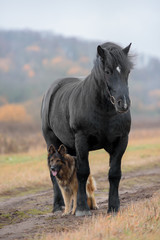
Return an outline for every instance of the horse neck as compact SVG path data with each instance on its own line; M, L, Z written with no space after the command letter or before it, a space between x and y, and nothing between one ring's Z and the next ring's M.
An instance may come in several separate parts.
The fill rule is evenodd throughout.
M85 97L87 102L94 105L94 106L98 105L96 106L103 111L105 110L105 112L110 112L114 111L113 105L111 103L109 99L109 96L106 89L105 83L104 74L102 70L98 64L97 65L96 63L91 72L86 78L84 81L83 89L84 88L86 92Z
M88 90L89 90L94 93L99 93L99 95L101 91L104 86L103 87L104 83L104 75L100 68L100 65L99 64L95 64L92 70L91 71L91 72L86 78L84 81L84 85L88 85Z

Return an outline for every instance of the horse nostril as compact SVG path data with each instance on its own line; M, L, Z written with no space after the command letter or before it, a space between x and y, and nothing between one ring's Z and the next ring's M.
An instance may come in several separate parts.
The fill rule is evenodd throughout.
M120 106L120 109L123 105L122 99L119 99L117 102L119 108Z

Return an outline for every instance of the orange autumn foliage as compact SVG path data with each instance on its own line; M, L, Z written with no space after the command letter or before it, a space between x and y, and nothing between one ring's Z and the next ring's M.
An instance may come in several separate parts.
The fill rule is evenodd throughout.
M77 66L74 66L70 68L67 73L68 73L68 75L78 74L82 71L81 67Z
M6 104L0 107L0 122L19 122L24 123L29 122L31 121L31 117L29 115L26 111L23 105L19 104Z
M152 96L156 98L160 98L160 89L156 89L154 90L153 90L149 93L151 97Z
M88 63L89 62L89 58L87 56L84 56L80 57L79 61L82 63Z
M70 67L67 73L69 75L75 75L84 76L88 74L88 71L86 69L79 66L73 65L75 66Z
M54 58L53 58L51 62L52 62L53 65L56 64L62 63L64 61L63 57L59 56L58 56Z
M11 60L8 58L0 58L0 70L6 73L9 71L11 63Z
M28 46L26 49L27 51L32 52L39 52L40 51L40 47L36 45L30 45L32 46Z
M26 64L23 66L23 70L27 72L27 75L31 78L35 76L35 72L33 71L31 66L29 64Z

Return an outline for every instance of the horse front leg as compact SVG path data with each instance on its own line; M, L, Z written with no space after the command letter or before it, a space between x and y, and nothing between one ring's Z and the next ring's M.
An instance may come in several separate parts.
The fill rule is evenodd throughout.
M90 171L88 159L88 146L86 137L83 135L84 134L80 132L75 135L75 143L77 159L77 172L78 186L77 201L76 216L82 216L91 215L91 213L87 203L86 186L86 184Z
M110 185L109 194L108 209L108 213L113 212L118 212L120 205L119 195L118 191L119 187L119 183L121 178L121 160L124 153L126 149L128 142L128 136L120 139L119 140L117 144L117 141L113 149L112 153L110 153L110 167L108 176Z

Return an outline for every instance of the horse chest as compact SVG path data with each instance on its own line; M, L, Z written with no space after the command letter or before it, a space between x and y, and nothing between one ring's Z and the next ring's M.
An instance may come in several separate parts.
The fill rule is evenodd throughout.
M90 126L90 130L88 136L88 141L90 148L98 149L99 148L103 147L103 145L108 143L109 144L113 142L118 138L116 137L122 137L129 134L130 128L130 115L128 112L128 114L113 116L115 117L108 119L110 118L104 117L99 117L97 116L92 123L92 129Z
M118 139L116 138L121 138L128 135L130 131L131 120L130 119L130 113L129 113L125 115L121 115L111 121L108 122L108 126L107 131L106 138L108 142L108 143L112 143L116 141Z

